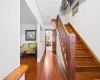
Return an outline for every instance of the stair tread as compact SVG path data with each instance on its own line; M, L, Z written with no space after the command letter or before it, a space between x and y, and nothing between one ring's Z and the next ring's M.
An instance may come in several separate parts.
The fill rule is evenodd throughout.
M81 43L82 44L76 44L76 49L84 49L82 48L86 49L85 45Z
M75 60L78 61L92 61L93 60L92 57L75 57Z
M85 45L81 43L80 44L76 44L76 49L86 49Z
M74 34L74 32L72 32L68 31L69 34Z
M75 53L75 57L84 57L82 58L88 57L86 58L90 57L88 58L93 57L85 50L76 50Z
M76 47L76 50L80 50L80 49L84 50L88 49L85 47Z
M76 61L75 64L76 62L76 67L100 67L100 65L99 65L93 61Z
M79 39L78 40L76 36L76 44L79 44L83 42Z
M67 30L73 29L71 27L67 26L65 26Z
M76 58L93 58L91 56L85 55L75 55Z
M76 50L75 52L76 56L78 54L85 54L89 55L87 51L88 50Z
M76 40L76 44L80 44L83 43L79 40L80 41Z
M80 49L84 50L88 49L85 47L76 47L76 50L80 50Z
M74 80L100 80L100 72L76 72L75 75L76 79Z

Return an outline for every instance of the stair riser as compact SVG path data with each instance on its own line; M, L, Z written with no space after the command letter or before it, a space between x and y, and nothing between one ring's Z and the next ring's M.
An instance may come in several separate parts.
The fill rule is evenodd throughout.
M81 40L76 38L76 42L81 42L82 44L82 41Z
M76 67L76 72L100 72L100 67Z
M100 74L98 75L99 74L95 75L91 75L81 76L77 76L75 80L100 80Z
M76 73L75 77L77 78L74 80L100 80L100 73L96 72L91 73L93 72L82 72L84 73L79 72L81 73Z

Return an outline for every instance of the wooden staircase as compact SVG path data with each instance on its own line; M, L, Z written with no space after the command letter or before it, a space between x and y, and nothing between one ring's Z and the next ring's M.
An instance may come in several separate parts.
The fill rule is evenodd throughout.
M96 60L94 60L94 56L92 55L93 54L88 51L89 50L86 46L86 45L82 39L72 26L70 24L66 24L65 26L67 30L69 33L70 34L75 34L76 36L76 44L75 59L75 69L76 67L75 75L76 79L74 80L100 80L100 65L97 61L96 63Z
M73 27L69 23L64 25L61 20L59 16L57 16L57 20L56 18L55 23L57 27L59 34L59 39L62 52L63 57L64 65L65 70L64 71L66 75L67 79L68 80L100 80L100 64L96 57L89 47L87 45L85 42Z

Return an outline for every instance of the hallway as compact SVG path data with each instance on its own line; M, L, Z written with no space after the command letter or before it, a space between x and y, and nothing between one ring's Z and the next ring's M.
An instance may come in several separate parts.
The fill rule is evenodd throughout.
M57 57L54 53L50 52L48 53L46 53L43 57L40 63L36 62L36 60L31 56L26 56L21 59L21 64L25 64L28 65L29 69L27 71L25 75L25 80L66 80L65 76L62 71L58 63L57 58Z

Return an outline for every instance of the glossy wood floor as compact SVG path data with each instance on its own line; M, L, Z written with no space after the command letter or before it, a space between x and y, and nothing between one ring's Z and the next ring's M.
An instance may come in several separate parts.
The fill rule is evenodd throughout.
M21 59L21 64L27 64L29 68L28 69L25 75L25 80L66 80L66 78L63 72L58 63L57 57L56 54L55 54L51 52L47 53L43 56L43 57L41 61L42 62L37 62L35 58L34 60L34 57L30 56L26 56L22 58Z

